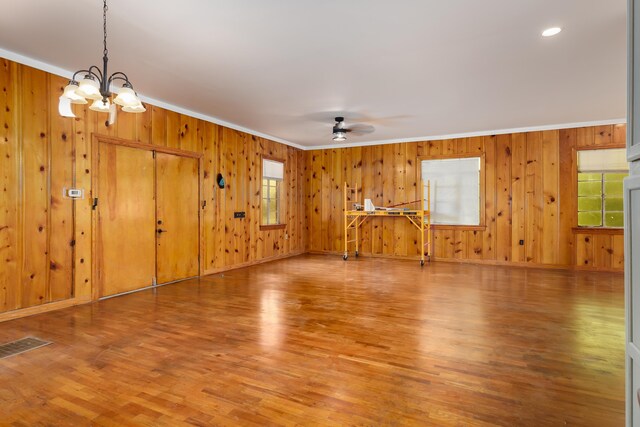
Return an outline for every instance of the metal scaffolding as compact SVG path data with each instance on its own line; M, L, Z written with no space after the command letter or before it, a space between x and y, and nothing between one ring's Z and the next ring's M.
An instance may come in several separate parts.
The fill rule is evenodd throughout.
M348 248L350 243L355 243L355 256L359 256L360 234L359 229L365 221L372 217L400 217L407 218L411 223L419 232L421 245L420 256L420 265L424 267L425 259L430 262L432 250L432 237L430 204L430 182L427 180L427 194L426 199L422 198L414 201L402 203L386 208L377 208L367 211L361 199L358 203L358 194L362 192L362 188L358 188L357 185L351 188L345 181L344 188L344 253L343 258L346 262L348 258ZM399 208L399 206L415 203L420 202L420 209ZM349 241L349 230L354 230L355 237ZM421 181L419 188L424 188ZM424 207L425 200L427 207L426 211ZM350 201L352 204L351 208L349 205ZM350 195L354 195L353 200Z

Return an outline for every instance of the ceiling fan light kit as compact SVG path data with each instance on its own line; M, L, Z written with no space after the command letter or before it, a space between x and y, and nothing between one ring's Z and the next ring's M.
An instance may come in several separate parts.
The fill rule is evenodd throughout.
M346 133L344 132L334 132L333 137L333 141L339 142L347 140L346 139Z
M106 0L103 0L103 62L102 69L94 65L85 70L76 71L66 87L60 100L74 104L87 104L89 100L93 100L89 110L100 112L113 112L116 104L122 107L122 111L133 113L142 113L146 110L128 78L123 72L115 72L109 75L108 71L107 26L106 15L108 9ZM112 104L110 99L112 94L111 84L118 81L123 82ZM79 80L75 79L79 76L83 77Z
M340 142L345 141L346 139L346 134L349 130L344 127L344 117L335 117L335 122L336 122L333 127L333 141Z

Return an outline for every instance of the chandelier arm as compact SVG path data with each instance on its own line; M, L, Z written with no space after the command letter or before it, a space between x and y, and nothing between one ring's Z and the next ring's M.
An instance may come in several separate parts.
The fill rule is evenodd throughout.
M98 79L98 80L101 84L104 77L102 72L97 66L93 65L89 68L88 72Z
M120 80L124 81L130 85L131 86L132 86L126 74L122 72L115 72L109 77L108 82L110 83L116 80Z

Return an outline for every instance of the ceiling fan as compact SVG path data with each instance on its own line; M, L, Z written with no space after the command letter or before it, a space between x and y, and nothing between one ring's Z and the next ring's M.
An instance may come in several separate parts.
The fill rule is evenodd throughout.
M349 127L346 126L344 117L335 117L335 123L333 127L333 141L341 142L346 140L347 133L352 133L355 135L363 135L374 132L374 127L370 125L362 124L355 124Z

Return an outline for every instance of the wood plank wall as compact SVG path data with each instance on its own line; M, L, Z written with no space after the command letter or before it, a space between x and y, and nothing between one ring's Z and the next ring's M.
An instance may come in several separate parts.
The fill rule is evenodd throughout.
M57 100L68 80L0 58L0 257L0 312L23 309L57 301L88 301L91 296L91 155L91 135L95 133L204 153L203 191L206 204L203 217L205 232L205 274L305 251L304 173L305 161L304 152L298 149L150 105L144 114L119 113L116 125L105 126L105 116L74 105L78 119L61 118L57 111ZM287 224L286 229L263 231L259 228L260 215L261 155L285 159L285 199L283 216ZM86 198L76 202L63 198L63 187L85 188ZM223 191L217 187L215 177L222 172L227 184ZM233 219L233 212L246 210L246 219Z
M484 227L437 226L434 232L434 257L441 259L493 263L617 270L623 270L623 236L620 230L576 230L577 218L576 150L588 148L622 148L625 143L625 125L605 126L444 140L307 151L307 210L309 233L309 248L311 252L336 253L343 251L343 215L342 190L344 182L363 187L364 197L371 198L375 205L383 206L421 198L418 183L420 165L418 159L449 155L477 154L485 157ZM361 254L366 255L396 257L418 257L419 251L417 233L407 220L374 218L363 225Z

